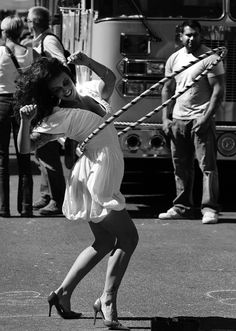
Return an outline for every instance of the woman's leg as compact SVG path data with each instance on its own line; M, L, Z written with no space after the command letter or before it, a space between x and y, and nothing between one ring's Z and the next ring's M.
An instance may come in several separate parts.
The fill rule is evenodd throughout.
M127 211L125 209L121 211L112 211L101 224L105 230L109 231L111 235L116 236L117 240L116 245L109 258L107 267L106 278L103 293L100 299L103 307L103 313L106 320L117 320L117 315L116 302L117 292L131 257L137 245L138 241L138 234L136 228Z
M93 244L82 251L79 255L69 271L66 276L59 288L55 292L60 296L60 302L66 310L70 310L70 299L74 289L77 285L92 268L105 256L114 248L116 240L115 236L112 235L98 223L94 223L90 222L89 224L95 238L95 240Z
M96 224L91 222L89 224L95 237L93 245L88 247L82 251L72 266L59 288L55 292L60 296L60 302L63 306L65 310L70 310L70 299L74 289L77 285L98 262L111 251L112 252L109 258L104 289L101 299L102 304L110 307L108 313L104 312L105 319L111 320L115 318L116 320L116 301L117 291L134 250L138 242L138 234L135 226L125 209L121 211L111 211L109 215L101 222Z

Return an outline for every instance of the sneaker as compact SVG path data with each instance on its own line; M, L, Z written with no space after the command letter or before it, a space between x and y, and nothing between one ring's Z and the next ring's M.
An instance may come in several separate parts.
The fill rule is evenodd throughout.
M50 216L62 214L62 208L58 206L59 205L55 202L57 201L51 200L45 207L38 210L40 215L46 216Z
M202 219L202 224L214 224L218 223L218 214L216 212L212 211L206 211L203 216Z
M45 207L49 204L50 200L50 196L44 196L46 197L42 197L37 201L33 204L33 210L38 210Z
M177 211L173 206L172 208L171 208L164 213L160 213L158 217L159 219L163 220L180 219L186 219L186 217L182 214Z

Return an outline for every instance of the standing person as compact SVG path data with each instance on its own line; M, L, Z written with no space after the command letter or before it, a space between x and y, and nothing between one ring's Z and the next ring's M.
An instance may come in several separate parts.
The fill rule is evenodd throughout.
M174 168L176 187L176 197L173 202L173 207L166 212L159 214L159 219L178 219L190 217L193 207L194 158L196 157L203 175L203 189L201 205L202 219L202 224L210 224L218 222L218 198L219 192L216 150L215 115L223 99L224 91L224 72L223 63L219 62L210 72L177 99L174 105L169 105L163 112L163 129L166 134L170 134L172 159ZM171 55L166 63L165 74L168 76L209 50L209 48L202 44L201 27L197 21L191 20L182 22L180 33L180 37L183 47L179 50ZM218 58L218 55L214 54L197 63L176 76L172 79L167 81L162 90L162 101L164 102L170 98L174 93L179 91L193 81L195 77L210 66L212 62Z
M65 180L60 156L61 144L57 141L52 141L36 150L36 157L39 161L41 173L40 199L33 204L33 209L38 210L41 215L49 216L63 213L62 212L62 206L65 190ZM42 42L43 44L44 56L50 57L54 57L61 61L66 67L66 60L63 47L57 37L48 34L52 33L49 27L50 17L48 9L40 6L36 6L29 9L27 20L29 28L33 35L33 42L32 40L33 47L40 55L42 51Z
M64 215L70 220L87 220L95 239L94 243L81 252L69 271L62 283L48 298L50 316L53 304L62 318L73 318L80 317L79 313L71 311L70 300L74 289L93 267L109 253L105 283L102 295L95 302L93 307L96 321L97 312L101 314L104 323L109 329L120 330L130 330L118 322L116 303L118 290L131 257L138 242L138 234L135 226L125 208L125 200L120 191L120 187L124 171L124 164L123 157L115 127L112 122L96 135L87 145L84 153L77 161L68 179L63 208ZM63 65L56 59L41 58L18 82L18 91L16 95L19 104L24 105L20 110L20 128L18 138L18 143L21 153L28 153L39 144L51 139L56 139L64 135L77 141L81 142L96 128L104 122L104 117L110 109L108 102L110 96L114 88L115 78L113 72L104 66L81 53L71 55L71 59L75 64L88 66L92 70L102 79L93 84L93 98L78 91ZM31 126L35 128L30 136ZM34 104L28 105L30 98Z
M33 53L32 49L28 49L20 44L20 37L24 27L23 21L17 16L8 16L3 19L1 23L2 39L3 43L0 47L0 217L9 217L10 213L9 170L9 148L11 133L11 129L13 132L13 137L18 165L18 173L19 175L17 201L17 209L21 216L28 217L32 216L32 205L33 183L31 167L30 153L24 155L19 154L16 141L19 128L13 115L13 95L15 91L15 81L19 73L18 71L23 70L33 62Z

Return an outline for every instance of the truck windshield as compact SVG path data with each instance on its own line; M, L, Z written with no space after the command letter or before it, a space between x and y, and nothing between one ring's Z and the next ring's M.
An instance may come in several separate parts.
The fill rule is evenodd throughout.
M130 18L140 16L154 18L192 18L197 19L204 18L215 19L220 18L223 14L223 0L163 0L95 0L95 8L98 12L98 19L107 18ZM236 17L236 8L234 4L234 17ZM232 3L236 1L232 0Z

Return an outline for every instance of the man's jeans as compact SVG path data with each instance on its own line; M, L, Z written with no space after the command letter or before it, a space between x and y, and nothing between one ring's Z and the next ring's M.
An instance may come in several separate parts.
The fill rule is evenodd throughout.
M217 151L216 146L216 139L215 124L212 119L207 130L204 134L200 134L196 133L192 130L195 120L181 120L173 119L171 138L171 145L172 159L174 168L176 187L176 197L173 202L175 207L177 207L183 212L192 209L193 205L194 164L195 157L196 158L203 175L203 188L201 206L202 211L205 210L209 210L218 211L218 206L219 186L217 165L216 156Z
M17 207L19 213L31 213L32 211L33 180L32 178L31 165L30 154L19 154L17 146L17 137L19 126L15 119L12 115L13 110L12 107L12 103L13 99L12 96L4 95L0 95L0 213L8 213L10 210L10 204L9 179L10 181L9 172L9 146L10 142L11 130L13 131L13 135L15 148L18 165L18 171L19 179L18 184Z

